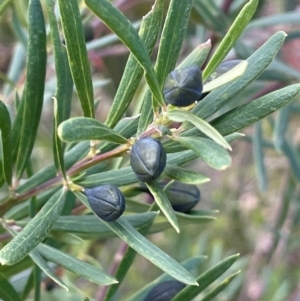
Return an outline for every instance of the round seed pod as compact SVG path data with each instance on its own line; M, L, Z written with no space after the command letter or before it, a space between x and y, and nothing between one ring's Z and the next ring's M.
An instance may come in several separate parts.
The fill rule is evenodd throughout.
M130 162L132 169L135 173L138 179L143 182L149 182L159 177L163 171L166 165L166 154L161 142L151 137L145 137L138 140L133 146L131 152L130 158Z
M243 61L239 59L235 60L231 60L223 62L218 66L215 70L208 78L205 83L207 83L217 78L230 70ZM202 93L200 100L201 100L211 92L205 92L207 93Z
M107 222L113 221L119 218L123 213L125 209L125 199L123 195L119 189L113 185L108 184L89 189L85 189L84 192L92 209L98 217Z
M232 69L237 65L243 61L239 59L236 60L229 60L221 63L215 70L208 78L206 82L209 82L215 79Z
M144 300L145 301L169 301L181 291L185 286L185 284L175 280L171 280L169 281L165 281L158 284L151 289Z
M182 69L174 70L167 76L163 90L165 102L174 106L185 107L190 105L200 98L203 89L202 78L202 73L200 69L196 66L192 66L187 68Z
M174 210L180 212L184 213L189 211L200 201L200 197L201 197L200 191L196 185L191 185L175 181L169 188L166 193Z

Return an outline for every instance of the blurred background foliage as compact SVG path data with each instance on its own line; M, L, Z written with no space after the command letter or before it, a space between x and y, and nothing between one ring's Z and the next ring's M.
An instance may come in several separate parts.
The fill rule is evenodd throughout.
M190 225L184 228L180 234L175 236L172 229L150 236L151 240L178 261L199 254L209 255L200 268L204 271L230 254L241 253L241 257L223 277L241 269L241 273L234 280L215 300L259 301L295 301L300 299L300 184L300 99L298 98L275 114L244 130L245 136L232 144L233 165L222 173L212 169L202 162L194 161L191 167L208 176L212 180L200 186L202 197L198 209L219 211L216 221L200 226ZM258 97L300 80L300 0L260 0L257 13L226 59L247 58L274 33L279 30L285 31L288 36L278 56L261 76L218 113L223 113L240 103L246 103ZM90 64L92 69L95 99L100 101L96 113L96 118L104 122L120 81L129 54L127 48L79 1L81 10ZM27 0L0 0L0 95L8 104L22 91L25 77ZM214 50L247 0L195 0L191 19L178 64L198 45L210 39ZM56 88L53 56L49 55L48 59L45 95L42 122L39 128L37 143L32 157L33 168L39 170L52 161L51 133L53 105L51 98ZM115 300L123 300L160 275L161 271L138 255ZM79 246L74 246L69 252L92 263L96 260L104 264L111 262L119 244L117 239L96 241L85 241ZM142 17L152 8L153 0L117 0L112 1L138 29ZM76 286L90 296L96 295L97 285L81 280L72 284L73 275L65 271L62 280L76 291ZM62 300L77 300L73 295L70 299L62 289L55 289L46 294L43 300L51 300L56 295ZM142 81L127 114L134 115L139 105L138 100L146 85ZM78 103L72 106L72 116L78 116L81 111ZM194 300L202 300L200 295ZM49 290L53 284L48 282ZM83 300L78 293L78 300ZM158 52L156 47L153 56Z

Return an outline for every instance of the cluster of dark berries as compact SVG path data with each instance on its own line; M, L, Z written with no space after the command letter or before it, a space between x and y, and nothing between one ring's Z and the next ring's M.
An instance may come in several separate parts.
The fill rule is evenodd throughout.
M150 137L146 137L140 139L133 145L130 158L131 166L138 179L144 182L149 182L159 177L165 168L166 162L166 153L161 143L157 140ZM92 209L98 217L105 221L113 221L119 218L123 213L125 209L125 199L121 191L113 185L108 184L90 189L85 189L84 192Z
M148 183L158 178L162 173L166 165L166 153L160 141L150 137L144 137L137 140L132 147L130 158L130 162L132 169L140 181ZM188 68L172 71L167 77L164 88L164 92L165 102L179 107L183 107L191 105L195 101L200 99L203 87L201 70L196 65ZM117 187L108 184L90 189L85 189L85 194L92 209L98 217L106 221L113 221L119 218L123 213L125 209L125 199L122 193ZM200 200L200 193L197 187L193 190L190 186L188 189L182 184L178 183L177 185L168 190L168 196L175 211L185 212L189 211Z

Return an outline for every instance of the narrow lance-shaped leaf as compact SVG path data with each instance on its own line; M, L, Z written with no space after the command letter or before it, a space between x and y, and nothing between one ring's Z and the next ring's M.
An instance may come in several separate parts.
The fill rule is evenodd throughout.
M300 91L300 84L295 84L270 93L255 100L250 103L243 105L228 112L215 119L210 123L223 135L228 135L254 123L258 121L282 107L292 101Z
M205 80L215 69L226 56L232 48L234 44L240 36L254 14L259 0L250 0L243 8L233 23L225 36L214 54L205 69L203 73L203 79Z
M78 2L74 0L68 1L60 0L58 1L60 10L62 24L66 45L69 63L74 83L76 87L77 91L85 117L94 117L94 99L91 73L87 53L85 42L83 29L78 4Z
M0 144L2 147L2 157L0 167L2 167L2 169L5 181L10 185L11 184L12 174L12 151L11 130L11 125L10 116L7 108L5 104L0 100L0 132L2 140L2 144L1 142Z
M202 184L207 182L211 180L207 177L196 172L186 169L180 167L167 164L164 170L163 174L166 176L178 181L189 184Z
M231 158L227 151L212 140L200 137L178 137L178 141L187 148L192 150L210 166L218 170L223 170L230 166L231 162Z
M108 285L118 282L115 278L102 270L76 258L57 249L51 247L45 244L41 243L36 248L39 253L50 261L55 263L74 273L83 277L97 284L104 285Z
M138 86L143 75L143 69L136 59L132 53L131 53L129 57L120 83L105 123L110 127L114 127L126 111ZM149 55L152 53L159 32L161 27L163 12L164 4L164 0L156 0L153 6L151 11L143 18L140 29L139 34L145 46Z
M64 169L64 163L63 152L64 146L59 139L57 133L57 128L60 123L65 120L69 118L71 109L71 102L73 90L73 83L68 62L67 54L65 48L62 44L55 16L54 10L55 0L47 0L46 5L50 27L51 38L53 46L54 53L57 84L54 102L54 118L53 141L53 148L54 160L57 172L60 170L65 174Z
M156 203L158 206L162 211L170 223L178 233L180 232L178 222L175 213L169 200L166 194L158 182L154 181L150 182L152 183L146 183L147 186L154 198Z
M223 280L221 284L220 284L212 290L206 295L205 296L201 301L210 301L214 299L218 294L225 290L228 285L240 274L240 271L237 272L228 277L224 280Z
M19 295L15 289L6 277L0 272L0 298L4 301L21 301L21 299Z
M58 128L58 134L61 140L68 142L76 142L86 140L104 140L113 142L121 144L127 143L127 139L123 137L107 126L92 118L80 117L74 117L76 118L71 118L61 123Z
M171 0L163 29L155 69L158 78L160 89L162 89L165 79L175 66L181 47L188 23L190 13L193 1L191 0L183 1ZM148 89L144 95L143 103L142 107L140 121L139 119L138 134L139 134L146 130L148 126L153 120L153 112L152 107L155 106L153 97Z
M127 247L127 248L122 259L117 268L115 273L115 277L119 280L119 283L110 286L104 297L103 301L109 301L115 294L117 292L132 264L133 263L137 253L133 248ZM142 234L145 235L148 233L151 226L154 220L157 216L158 212L157 213L149 222L144 224L143 227L138 231Z
M61 140L59 138L58 133L59 119L59 114L58 103L57 98L53 97L54 104L53 108L54 112L54 116L53 135L53 149L54 161L56 168L57 173L60 169L65 180L67 179L64 163L63 148L63 144Z
M29 255L35 264L48 276L55 282L62 287L68 291L68 288L59 278L48 264L36 249L34 249L29 252ZM11 235L15 237L17 234L17 232L13 230L8 228L7 230L9 231Z
M6 245L0 250L0 263L4 265L4 264L11 265L17 262L23 258L46 237L52 226L59 217L61 212L64 205L64 201L66 193L66 188L62 188L52 196L46 204L27 225L23 230Z
M219 76L215 79L211 81L206 84L204 84L202 93L205 93L211 91L220 87L234 80L244 74L248 65L248 61L243 61L237 65L227 72Z
M277 32L266 42L253 54L247 59L248 64L246 72L236 80L230 84L224 86L213 91L208 95L194 108L193 107L192 113L198 116L203 119L206 119L221 108L248 86L251 82L255 80L272 61L282 45L286 37L286 33L282 32ZM184 129L189 129L189 124L185 123ZM191 135L190 131L187 135Z
M168 10L162 33L162 34L155 68L161 89L167 76L175 67L176 62L179 55L180 51L186 31L189 22L191 9L193 5L194 0L187 0L183 1L171 0Z
M69 290L68 288L59 278L48 264L36 249L33 249L29 254L29 255L38 267L50 278L60 286L64 288L64 289L68 291Z
M85 0L86 4L111 30L117 34L122 41L129 49L141 65L145 71L145 76L148 84L156 100L156 105L163 105L164 103L163 98L157 78L153 69L151 61L147 51L137 32L127 18L107 0Z
M115 235L106 225L100 222L97 216L93 215L85 215L77 216L60 216L53 226L51 230L59 232L69 232L77 234L96 234L98 238L105 237L109 237ZM147 224L157 216L156 212L143 212L143 213L132 215L128 215L124 217L134 228L139 228ZM25 221L17 221L16 224L21 226L27 223Z
M13 131L14 141L16 147L13 155L16 160L17 177L20 178L25 168L32 151L39 123L43 104L44 85L46 69L46 35L44 18L40 0L30 0L28 9L29 13L29 30L27 65L27 70L25 88L21 105L19 107Z
M220 145L227 149L231 150L231 147L222 135L214 128L208 123L200 118L187 111L175 109L167 112L167 117L172 120L174 121L181 122L187 121L191 123L197 128L204 134L208 137L210 138Z
M182 62L176 69L181 69L193 66L195 65L200 67L204 64L211 49L211 41L210 39L203 43L201 44L194 49Z
M197 285L193 276L177 262L149 241L142 235L137 231L127 222L121 216L118 220L111 222L105 222L107 226L119 236L123 240L131 247L135 250L141 255L150 261L155 265L164 271L168 274L181 282L193 285Z
M172 300L173 301L192 300L194 298L207 287L229 269L237 259L240 255L238 254L229 257L219 263L202 274L198 277L197 276L197 281L199 285L198 287L194 286L188 286L181 291L180 293L175 296Z
M262 135L262 127L261 120L254 125L253 140L253 154L258 185L258 186L261 191L265 191L267 187L267 179L266 168L264 162L264 151L262 143L263 138Z
M289 126L290 115L291 111L290 105L288 105L279 110L279 111L275 120L274 133L273 139L275 148L278 152L282 152L282 147L286 138L285 137L286 132Z
M116 220L111 222L107 222L99 218L99 222L104 224L115 233L132 248L141 255L170 275L176 279L184 283L188 283L195 286L195 281L194 277L181 266L173 259L149 241L141 234L122 216ZM78 192L74 192L79 199L84 204L89 208L89 204L87 199L85 195Z
M128 301L143 301L149 291L155 286L160 283L165 281L174 280L166 273L164 273L161 275L153 281L149 283L141 289L125 300ZM198 267L207 257L205 256L197 256L190 258L180 263L183 267L190 271Z

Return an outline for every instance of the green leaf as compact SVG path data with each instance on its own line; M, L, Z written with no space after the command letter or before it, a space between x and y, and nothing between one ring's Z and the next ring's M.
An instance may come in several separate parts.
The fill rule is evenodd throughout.
M129 247L128 248L126 244L126 250L120 263L119 263L115 273L115 277L118 279L119 283L110 286L103 300L104 301L109 301L114 295L117 292L134 260L136 256L137 252L133 249ZM139 231L141 234L146 235L148 232L156 216L152 218L154 219L149 220L149 222L144 224Z
M0 254L0 263L4 265L4 264L11 265L20 260L27 255L30 251L46 237L52 226L55 222L59 216L61 212L64 205L64 201L66 192L66 188L62 188L52 196L46 204L27 225L23 230L6 245L1 249Z
M272 61L282 45L287 34L283 32L279 32L275 34L266 42L252 55L247 59L248 64L247 71L241 76L236 80L225 86L217 89L213 91L202 100L191 112L203 119L205 119L210 116L221 108L248 86L251 82L255 80ZM189 127L185 126L183 127L186 129ZM190 133L186 133L187 135L191 135Z
M38 252L40 252L42 256L46 258L50 261L55 263L76 274L81 276L97 284L104 285L109 285L117 282L117 280L112 276L108 274L102 270L80 260L76 258L57 249L51 247L45 244L41 243L37 247Z
M2 14L8 6L12 0L3 0L1 4L0 5L0 17Z
M164 273L161 275L153 281L149 283L126 300L127 301L143 301L146 296L151 289L158 284L165 281L173 280L173 278L168 275L169 274ZM181 263L183 267L190 271L198 267L207 257L208 256L196 256L191 258L190 258L182 262Z
M266 191L267 187L267 178L266 167L264 163L264 152L262 142L263 138L262 137L262 127L261 120L254 125L253 140L253 154L255 166L257 180L259 189L262 191Z
M181 1L171 0L163 29L163 30L156 62L155 69L160 87L162 90L167 75L174 69L181 47L188 23L190 13L193 1L190 0L186 1ZM140 134L147 129L148 125L153 121L154 114L152 108L154 104L152 96L148 89L144 95L138 129L138 134Z
M58 242L67 243L65 244L72 245L80 245L84 242L83 239L74 234L66 232L62 233L57 231L51 231L48 235L48 237L50 237L54 239Z
M155 265L176 279L184 283L195 285L196 283L194 277L185 269L182 266L153 244L137 231L121 216L118 220L111 222L105 222L106 225L113 231L132 248Z
M210 138L220 145L227 149L231 150L231 147L221 134L207 122L192 114L191 112L177 109L174 109L167 112L167 117L171 120L178 122L182 122L187 121L191 123L197 128L204 134L208 137Z
M103 223L99 222L99 218L94 215L82 215L80 216L60 216L54 225L53 224L52 230L56 231L65 232L69 232L77 234L96 234L98 238L106 238L115 236L114 232L113 232ZM155 212L146 212L142 213L133 215L124 216L124 219L129 223L135 228L139 228L148 223L158 214ZM23 220L15 223L19 225L23 225L24 224Z
M238 39L251 19L255 12L259 0L250 0L243 8L238 15L231 26L214 54L210 60L203 73L203 79L206 80L226 56L232 48L234 44Z
M236 108L224 114L212 121L212 126L219 130L222 135L227 135L237 131L254 123L260 120L266 116L272 113L293 100L297 95L300 91L300 84L294 84L296 85L291 85L263 96L249 103Z
M7 108L5 104L0 100L0 134L2 139L2 143L0 143L2 147L2 157L1 159L2 163L0 166L2 168L5 181L10 185L11 185L12 175L12 151L11 130L11 125L10 116Z
M195 297L207 287L221 276L225 271L229 269L239 256L239 254L237 254L227 258L208 270L202 274L197 278L197 281L199 285L198 287L194 286L188 286L183 289L180 293L175 296L172 300L173 301L191 300Z
M167 196L165 192L157 181L153 181L150 183L145 183L154 198L156 203L158 206L162 211L170 223L173 227L178 233L180 232L178 222L175 213Z
M113 142L121 144L127 143L127 139L120 135L110 128L96 120L92 118L82 117L75 117L67 120L61 123L58 128L58 134L61 140L68 142L76 142L86 140L104 140Z
M4 300L2 301L21 301L21 299L20 297L14 288L11 284L1 272L0 273L0 298Z
M209 139L198 137L179 137L178 140L181 144L188 148L192 150L210 166L218 170L223 170L227 168L227 167L231 165L231 158L227 151L221 147L213 141Z
M186 214L186 213L177 212L175 211L176 216L178 220L179 224L183 226L187 224L197 224L209 222L216 220L216 218L212 216L206 214L208 214L207 212L191 210L190 212Z
M77 91L85 117L94 117L94 99L91 73L88 59L80 13L77 1L73 0L70 1L58 0L61 16L62 26L64 33L70 69L72 74L73 80L76 87Z
M214 298L228 286L235 278L237 276L240 274L240 271L237 272L228 277L224 280L223 280L221 284L220 284L208 293L205 297L200 300L202 301L210 301L214 300Z
M250 22L246 28L246 31L253 29L259 28L260 29L266 27L283 24L299 24L299 13L296 11L292 12L278 13L276 14L258 18Z
M157 73L157 78L162 89L164 83L167 76L175 67L176 62L179 55L189 22L191 10L193 5L194 0L177 1L179 0L171 0L169 6L163 29L159 47L155 69Z
M206 0L195 0L194 9L194 15L196 14L199 20L202 24L205 24L205 27L211 29L219 35L222 34L222 36L224 32L229 26L229 22L226 17L226 16L220 7L216 5L214 1Z
M137 135L139 135L143 132L146 131L147 127L151 124L154 118L154 115L152 107L152 100L151 91L149 90L147 90L145 94L144 94L142 106L141 110L141 114L139 120Z
M31 0L29 3L29 30L27 65L27 70L25 88L22 101L17 113L16 120L13 129L13 140L15 144L15 148L13 151L13 158L16 159L16 168L17 178L21 177L32 151L41 115L43 103L44 85L46 70L46 60L47 56L46 47L46 34L44 18L42 8L39 0Z
M286 133L289 126L290 116L291 110L290 105L287 105L280 109L277 116L275 120L274 132L274 136L273 139L275 148L278 152L282 152L282 148L284 144L285 138Z
M138 86L143 75L143 69L135 58L133 54L130 54L117 91L105 123L110 127L113 127L120 119L124 114L130 103ZM164 0L156 0L151 10L143 19L139 33L142 40L149 55L151 55L161 27L163 12L164 4Z
M157 78L153 69L151 61L147 51L141 39L132 25L126 17L107 0L85 0L86 4L108 27L114 32L118 35L122 42L126 45L137 60L141 65L145 71L145 76L148 84L156 100L157 105L164 106L164 101Z
M78 184L79 184L85 187L94 187L99 185L104 184L110 183L111 185L122 186L134 183L138 181L138 180L135 174L132 170L130 166L126 167L125 167L115 170L111 170L107 171L97 174L90 175L78 180Z
M182 168L168 164L167 164L164 170L163 174L168 177L175 180L185 183L190 184L196 184L196 185L205 183L209 181L210 181L210 179L196 172Z
M215 79L205 84L204 84L202 93L204 93L209 92L218 88L234 80L244 74L248 65L248 61L243 61L237 65L227 72L219 76Z
M69 290L67 286L63 283L44 259L36 249L33 249L29 254L29 255L38 267L50 278L60 286L64 288L64 289L68 291Z
M192 210L187 214L183 213L175 211L174 211L177 219L179 223L183 226L187 224L196 224L214 221L216 218L210 215L216 213L213 211L204 211ZM130 199L126 198L126 202L128 209L128 211L138 212L143 212L150 209L151 205L149 204L143 203ZM162 222L167 221L166 217L160 216L161 220L159 221ZM154 223L154 227L158 231L159 227L155 227L156 220ZM149 233L153 233L150 229ZM146 214L144 213L140 213L138 216L141 214Z
M51 38L53 46L54 56L55 60L56 80L57 85L56 90L54 101L54 119L53 148L54 160L56 167L57 173L60 169L66 178L64 170L64 159L63 154L64 146L59 139L57 132L57 128L60 123L70 117L72 95L73 93L73 83L71 74L70 69L68 64L68 60L66 51L62 44L54 12L55 0L46 0L46 6L50 27Z
M205 62L210 52L211 48L211 41L210 39L204 43L201 44L194 49L182 62L176 69L181 69L190 67L195 65L201 67Z

